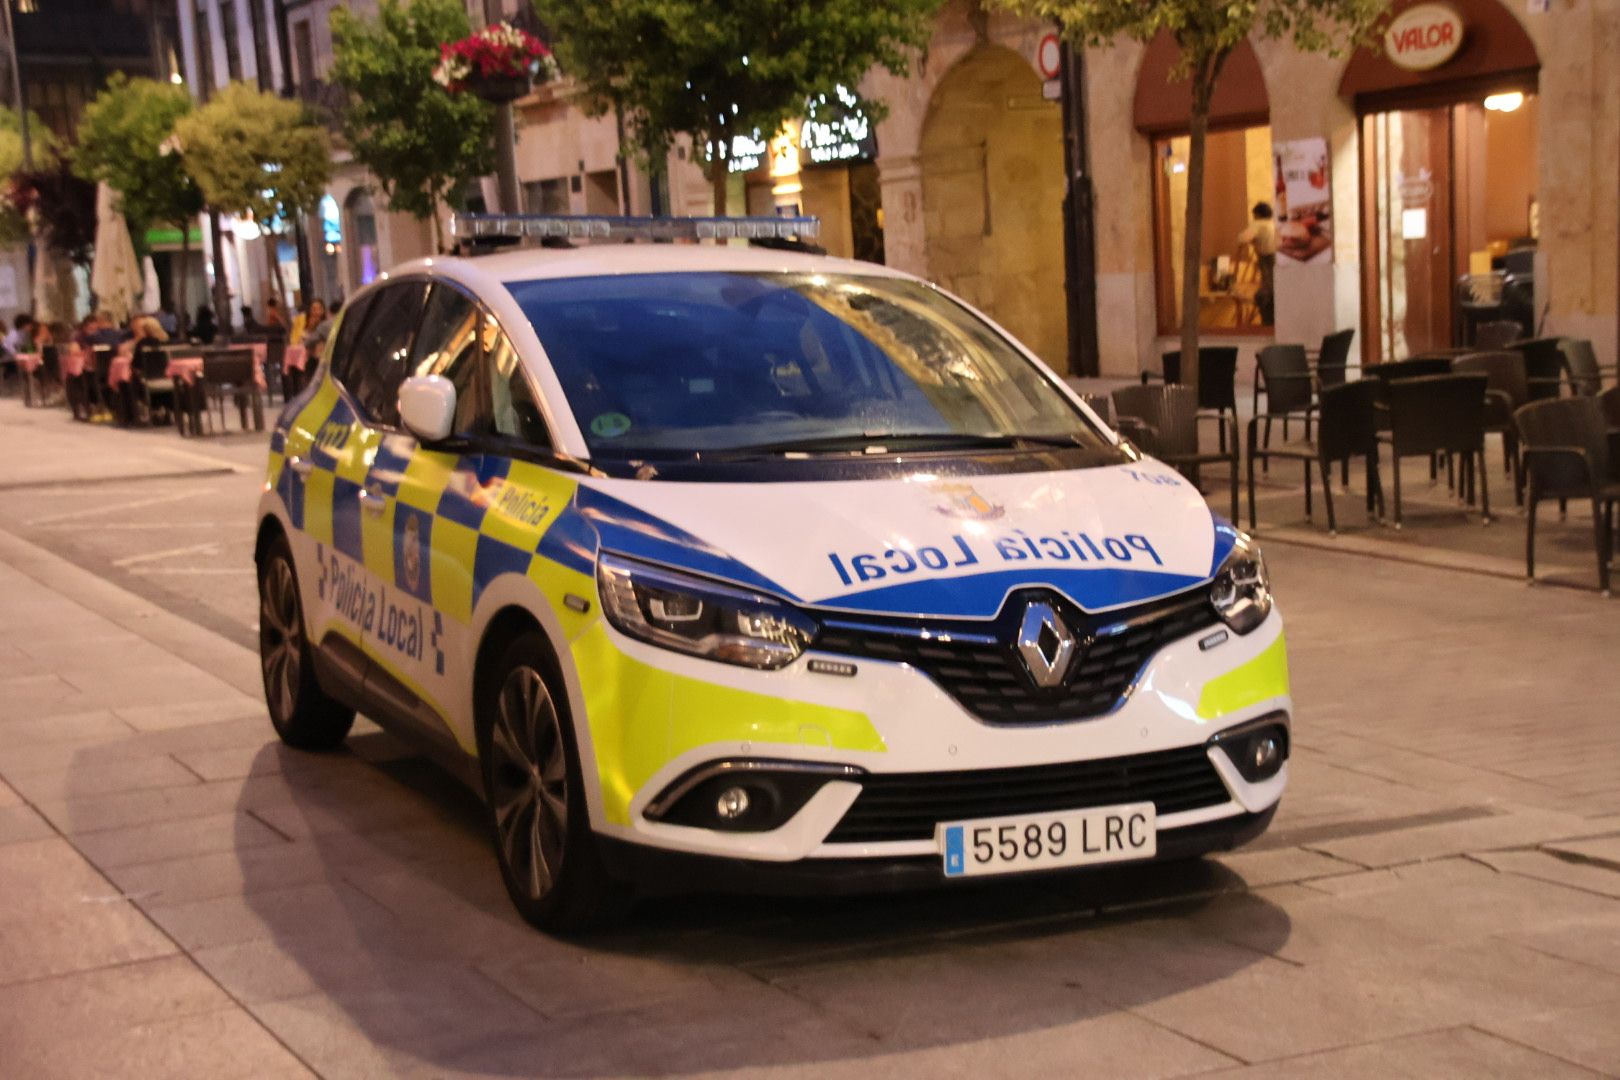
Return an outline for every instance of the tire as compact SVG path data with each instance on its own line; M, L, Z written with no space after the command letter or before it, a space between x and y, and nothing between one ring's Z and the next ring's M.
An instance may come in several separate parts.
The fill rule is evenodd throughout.
M576 741L560 695L554 692L551 655L543 635L533 629L517 636L502 651L489 673L481 673L477 718L478 745L491 835L503 881L513 904L526 921L547 932L572 932L599 926L618 919L628 907L629 891L608 876L599 858L590 825Z
M267 705L274 728L282 741L295 748L311 751L332 750L343 743L354 722L355 711L327 695L317 681L290 548L285 537L278 535L270 542L259 566L259 630L261 666Z

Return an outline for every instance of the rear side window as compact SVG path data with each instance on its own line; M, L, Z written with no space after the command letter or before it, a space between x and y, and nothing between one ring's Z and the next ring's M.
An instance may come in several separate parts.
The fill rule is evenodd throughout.
M345 366L344 384L359 403L370 421L384 426L398 426L397 392L408 372L412 341L422 313L427 287L426 282L412 281L386 287L375 296Z
M471 299L452 286L440 282L433 287L411 351L410 374L417 376L437 375L449 379L456 388L457 402L454 431L458 436L478 434L488 429L477 380L479 311Z
M356 340L375 293L367 293L349 305L336 317L339 321L336 330L336 337L330 340L327 350L333 375L346 385L348 378L348 364Z

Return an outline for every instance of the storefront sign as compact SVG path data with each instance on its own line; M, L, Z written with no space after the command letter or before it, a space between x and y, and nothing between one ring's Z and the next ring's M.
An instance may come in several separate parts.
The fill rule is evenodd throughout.
M1464 23L1459 14L1446 4L1424 3L1408 9L1392 20L1384 35L1385 52L1391 62L1405 70L1419 72L1435 69L1453 58L1461 46L1464 33Z
M1276 222L1279 255L1298 262L1332 261L1332 235L1330 163L1327 139L1318 137L1274 144L1275 186L1277 195Z
M822 97L807 103L806 118L799 127L798 140L799 153L803 165L822 165L874 160L876 156L875 131L870 118L859 107L859 100L853 93L839 86L833 97ZM728 166L730 172L753 172L768 158L768 142L756 133L752 135L738 135L733 138Z

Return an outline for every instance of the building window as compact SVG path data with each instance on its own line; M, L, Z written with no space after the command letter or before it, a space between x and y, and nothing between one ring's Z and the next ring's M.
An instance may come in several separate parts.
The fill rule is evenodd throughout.
M299 86L308 86L315 81L314 55L311 24L307 19L294 24L292 29L294 57L295 77Z
M1199 326L1204 331L1236 333L1268 333L1274 322L1273 288L1276 244L1275 222L1255 223L1253 209L1263 202L1269 211L1275 204L1275 181L1270 126L1254 126L1209 133L1207 137L1201 248ZM1153 146L1154 192L1154 234L1158 330L1165 335L1178 333L1182 317L1183 251L1186 220L1189 137L1181 135L1155 139Z

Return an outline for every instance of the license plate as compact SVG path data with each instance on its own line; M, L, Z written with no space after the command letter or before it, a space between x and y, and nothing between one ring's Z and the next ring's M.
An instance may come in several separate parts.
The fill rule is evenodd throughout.
M962 877L1099 864L1147 858L1156 855L1156 812L1153 802L940 824L935 832L947 877Z

